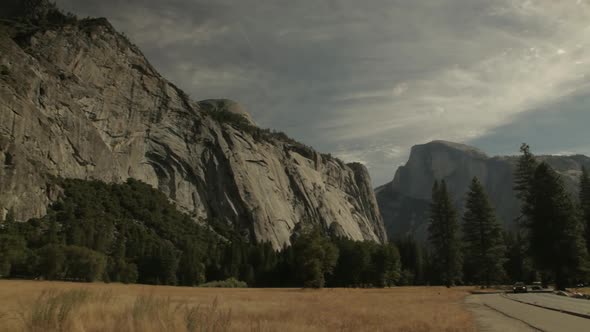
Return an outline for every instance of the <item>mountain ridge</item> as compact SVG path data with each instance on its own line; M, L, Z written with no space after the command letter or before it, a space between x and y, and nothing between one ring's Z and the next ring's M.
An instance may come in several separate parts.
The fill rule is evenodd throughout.
M390 238L398 238L407 235L414 235L424 241L426 240L429 204L431 196L431 190L434 180L445 180L457 207L462 212L466 192L472 177L477 176L485 187L505 229L514 229L514 222L519 212L519 204L513 191L513 173L518 156L489 156L477 148L463 144L439 141L434 141L412 147L408 162L398 168L392 181L376 188L375 191L382 216ZM590 158L583 155L562 156L540 155L536 158L546 162L558 171L564 180L569 193L576 194L578 178L583 165L590 169Z
M281 133L259 128L238 104L222 100L194 102L180 89L162 77L133 43L116 31L106 19L80 19L62 14L29 20L3 21L0 25L0 178L0 220L12 210L19 221L43 215L48 204L59 198L60 188L52 184L51 177L91 179L120 183L131 177L157 187L198 222L220 221L236 228L248 240L271 243L276 250L289 244L291 235L305 225L317 225L325 229L337 229L340 235L358 240L385 241L386 235L366 167L358 164L347 164L326 154L321 154ZM44 4L48 1L31 1Z

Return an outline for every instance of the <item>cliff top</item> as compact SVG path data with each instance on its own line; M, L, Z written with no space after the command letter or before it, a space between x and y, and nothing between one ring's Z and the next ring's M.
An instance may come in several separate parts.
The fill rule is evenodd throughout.
M472 146L464 144L458 143L442 140L435 140L428 143L412 146L412 152L417 148L434 149L443 148L450 149L458 151L469 154L476 157L485 158L490 158L487 154L480 150Z

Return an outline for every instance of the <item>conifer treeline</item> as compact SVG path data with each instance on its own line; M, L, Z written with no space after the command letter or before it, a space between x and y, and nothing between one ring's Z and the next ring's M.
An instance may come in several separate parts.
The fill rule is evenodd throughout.
M96 281L196 286L206 282L236 278L256 287L281 287L366 286L381 287L395 285L400 279L400 257L395 245L353 241L330 236L320 228L306 229L293 239L292 246L276 252L269 243L250 243L229 226L215 221L208 223L213 230L198 224L175 208L165 195L146 184L130 179L124 184L106 184L98 181L60 180L64 191L64 198L51 206L46 217L17 223L11 211L0 227L0 277L39 278L53 280Z
M538 163L532 154L528 145L523 144L521 148L522 155L517 172L517 189L520 194L522 206L522 213L521 224L533 267L548 281L554 282L557 288L561 289L578 282L587 280L589 271L588 260L588 248L584 236L590 226L583 217L588 201L587 192L588 175L585 169L582 169L579 205L567 192L563 180L546 162Z

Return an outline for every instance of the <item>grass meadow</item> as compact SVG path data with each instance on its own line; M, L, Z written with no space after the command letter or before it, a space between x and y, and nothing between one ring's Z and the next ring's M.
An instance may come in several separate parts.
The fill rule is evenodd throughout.
M21 281L2 280L0 284L0 331L68 332L73 331L95 332L102 331L208 331L418 331L476 331L475 325L470 314L463 306L463 300L470 288L416 287L404 287L384 289L331 289L315 290L293 289L245 289L195 288L95 283L85 284L63 282Z

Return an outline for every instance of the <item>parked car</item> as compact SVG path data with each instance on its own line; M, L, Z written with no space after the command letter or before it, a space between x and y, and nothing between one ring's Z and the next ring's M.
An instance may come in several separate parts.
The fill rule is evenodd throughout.
M528 290L526 285L522 282L516 282L513 286L513 292L516 293L527 293Z

